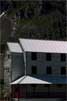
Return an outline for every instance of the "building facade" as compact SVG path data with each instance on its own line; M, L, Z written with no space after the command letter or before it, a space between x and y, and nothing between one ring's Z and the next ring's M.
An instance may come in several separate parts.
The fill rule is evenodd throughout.
M66 65L66 58L67 60L66 54L62 54L52 53L41 53L31 52L27 52L26 55L26 59L27 63L26 61L27 66L26 70L27 68L27 75L45 75L60 76L64 76L65 75L66 77L66 72L67 70L65 70L66 68L67 63Z

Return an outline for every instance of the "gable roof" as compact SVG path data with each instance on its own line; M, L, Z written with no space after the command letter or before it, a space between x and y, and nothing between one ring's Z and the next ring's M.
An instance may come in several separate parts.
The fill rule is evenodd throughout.
M22 53L22 50L19 44L19 43L12 42L8 42L7 44L10 52L21 53Z
M43 40L29 39L22 39L20 38L19 40L22 47L23 47L24 51L29 52L41 52L54 53L67 53L67 41L61 41L47 40Z
M23 76L17 80L11 83L11 85L16 84L51 84L51 83L44 80L41 80L41 79L30 76L26 75L28 76Z

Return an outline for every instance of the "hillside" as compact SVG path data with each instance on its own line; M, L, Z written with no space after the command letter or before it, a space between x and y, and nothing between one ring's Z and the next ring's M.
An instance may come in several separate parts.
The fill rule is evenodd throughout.
M37 1L31 0L33 1L29 0L17 1L11 0L13 1L9 0L6 0L5 3L1 1L2 3L2 11L6 11L6 15L9 20L10 18L10 20L12 24L12 32L11 30L8 38L9 41L11 39L12 41L19 38L19 37L30 38L46 39L61 40L67 40L66 33L66 2L65 0L63 1L59 0L58 2L58 0L54 1L50 0L46 1L47 0L35 0ZM8 30L7 31L8 33Z

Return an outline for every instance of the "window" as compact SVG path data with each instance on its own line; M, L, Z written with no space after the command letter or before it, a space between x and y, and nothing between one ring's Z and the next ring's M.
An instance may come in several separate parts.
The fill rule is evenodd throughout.
M47 61L51 61L51 53L47 53L46 55L46 59Z
M31 54L31 58L32 60L36 60L37 58L37 53L36 52L32 52Z
M32 66L32 74L37 74L37 70L36 66Z
M46 70L47 74L51 74L52 72L51 67L49 65L46 69L48 70Z
M66 55L65 54L61 54L61 61L65 61L66 59Z
M61 67L61 75L65 75L66 73L66 68L65 67Z

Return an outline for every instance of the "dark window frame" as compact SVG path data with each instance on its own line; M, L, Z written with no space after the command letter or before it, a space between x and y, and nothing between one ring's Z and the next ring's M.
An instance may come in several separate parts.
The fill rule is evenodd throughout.
M33 60L37 60L37 53L35 52L31 52L31 59Z
M66 61L66 55L64 54L60 54L60 57L61 61Z
M61 75L66 75L66 69L63 65L61 68Z
M36 66L32 66L31 73L34 75L38 74L37 73L37 67Z
M52 59L52 54L50 53L46 53L46 59L47 61L51 61Z
M47 66L46 71L47 74L50 75L52 74L52 67L51 66Z

